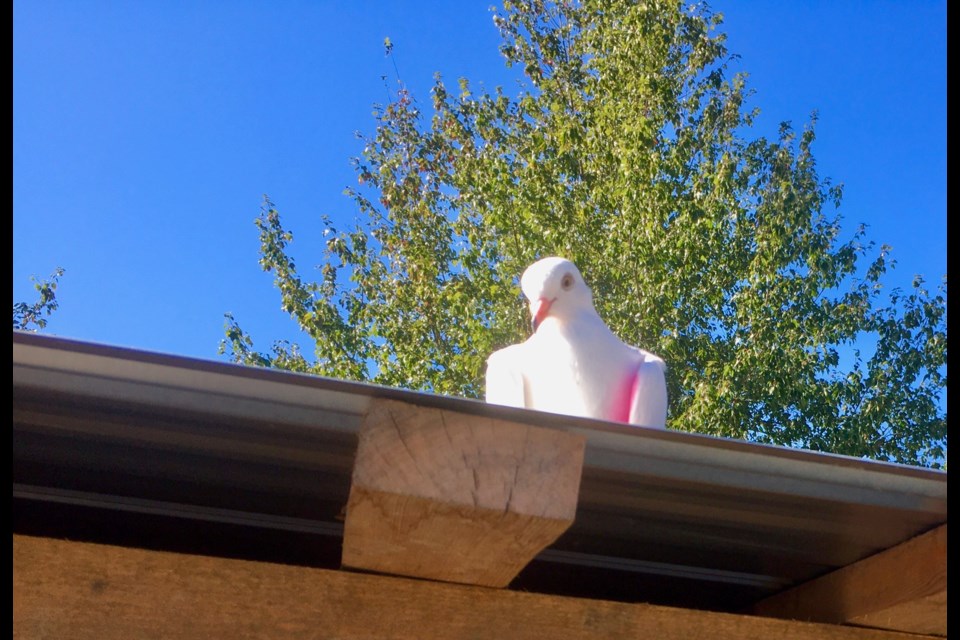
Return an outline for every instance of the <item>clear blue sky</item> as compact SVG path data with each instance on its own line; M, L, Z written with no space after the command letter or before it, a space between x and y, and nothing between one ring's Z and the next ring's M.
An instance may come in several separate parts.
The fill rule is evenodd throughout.
M375 2L211 0L197 1L15 0L13 10L13 300L35 301L30 275L45 277L59 265L67 269L57 294L61 304L45 333L214 360L228 310L265 350L277 338L296 338L293 322L281 312L271 276L259 270L255 219L264 193L272 198L296 239L292 250L306 276L320 260L320 215L347 222L357 213L342 189L357 182L348 160L363 149L353 132L373 132L372 105L387 98L383 75L393 88L393 63L384 56L383 39L390 36L401 77L426 107L433 73L513 90L513 75L503 66L488 1ZM791 120L800 130L814 109L820 117L814 149L820 175L846 184L842 214L849 231L866 222L870 239L892 245L898 265L888 282L907 288L914 274L923 274L933 289L946 271L946 2L921 0L829 1L717 0L710 6L725 15L724 30L754 93L751 104L763 110L756 135L773 135L780 120Z

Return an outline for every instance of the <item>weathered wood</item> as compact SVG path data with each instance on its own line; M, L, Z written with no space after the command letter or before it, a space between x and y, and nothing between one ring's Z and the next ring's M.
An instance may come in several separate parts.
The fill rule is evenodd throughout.
M749 612L759 615L831 623L847 623L919 633L946 635L946 607L947 571L946 565L947 528L945 524L903 543L819 578L790 589L755 604Z
M585 446L584 438L564 432L386 400L375 400L361 427L344 529L343 566L377 572L493 587L505 587L535 556L564 532L574 520Z
M622 638L741 640L764 638L795 640L905 640L922 636L877 630L655 606L571 598L375 575L182 554L24 536L13 535L13 638L18 639L70 638L74 640L127 640L131 638L161 638L172 640L219 638L269 638L278 640L308 638L386 638L428 640L432 638L508 638L515 640L551 638L616 640Z
M937 593L849 619L849 623L870 627L934 635L946 635L947 603L947 591L945 589Z

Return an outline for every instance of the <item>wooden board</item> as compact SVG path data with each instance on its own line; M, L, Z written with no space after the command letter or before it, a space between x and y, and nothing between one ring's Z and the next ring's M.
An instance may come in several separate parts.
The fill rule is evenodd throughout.
M309 638L389 638L414 640L496 638L521 640L549 638L615 640L626 638L741 640L768 638L792 640L906 640L920 636L877 630L655 606L570 598L383 576L75 542L13 535L13 638L23 640L66 637L75 640L128 640L132 638L163 638L168 640L269 638L279 640Z
M946 635L946 612L947 570L946 566L947 528L945 524L939 527L858 562L759 602L750 609L751 614L834 623L847 623L928 634Z
M361 427L344 530L342 565L376 572L495 587L504 587L542 550L557 539L574 521L585 447L584 438L569 433L388 400L375 400Z

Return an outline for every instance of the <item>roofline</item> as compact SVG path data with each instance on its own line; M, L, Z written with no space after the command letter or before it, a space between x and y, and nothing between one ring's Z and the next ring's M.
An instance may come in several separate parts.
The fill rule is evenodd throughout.
M284 421L310 428L356 432L372 398L387 398L418 405L577 433L586 438L585 474L602 471L652 476L805 497L912 510L946 512L947 473L943 471L672 430L665 431L489 404L477 400L446 396L285 371L132 349L19 331L13 331L14 388L20 385L94 396L100 395L158 406L185 407L240 417L282 415Z

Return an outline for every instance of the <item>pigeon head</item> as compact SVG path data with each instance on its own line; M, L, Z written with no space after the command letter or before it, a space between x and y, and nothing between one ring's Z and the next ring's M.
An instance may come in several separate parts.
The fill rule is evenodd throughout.
M577 267L569 260L558 257L548 257L538 261L526 269L521 278L521 288L529 303L533 328L535 332L546 317L551 316L562 320L585 308L592 309L592 294Z

